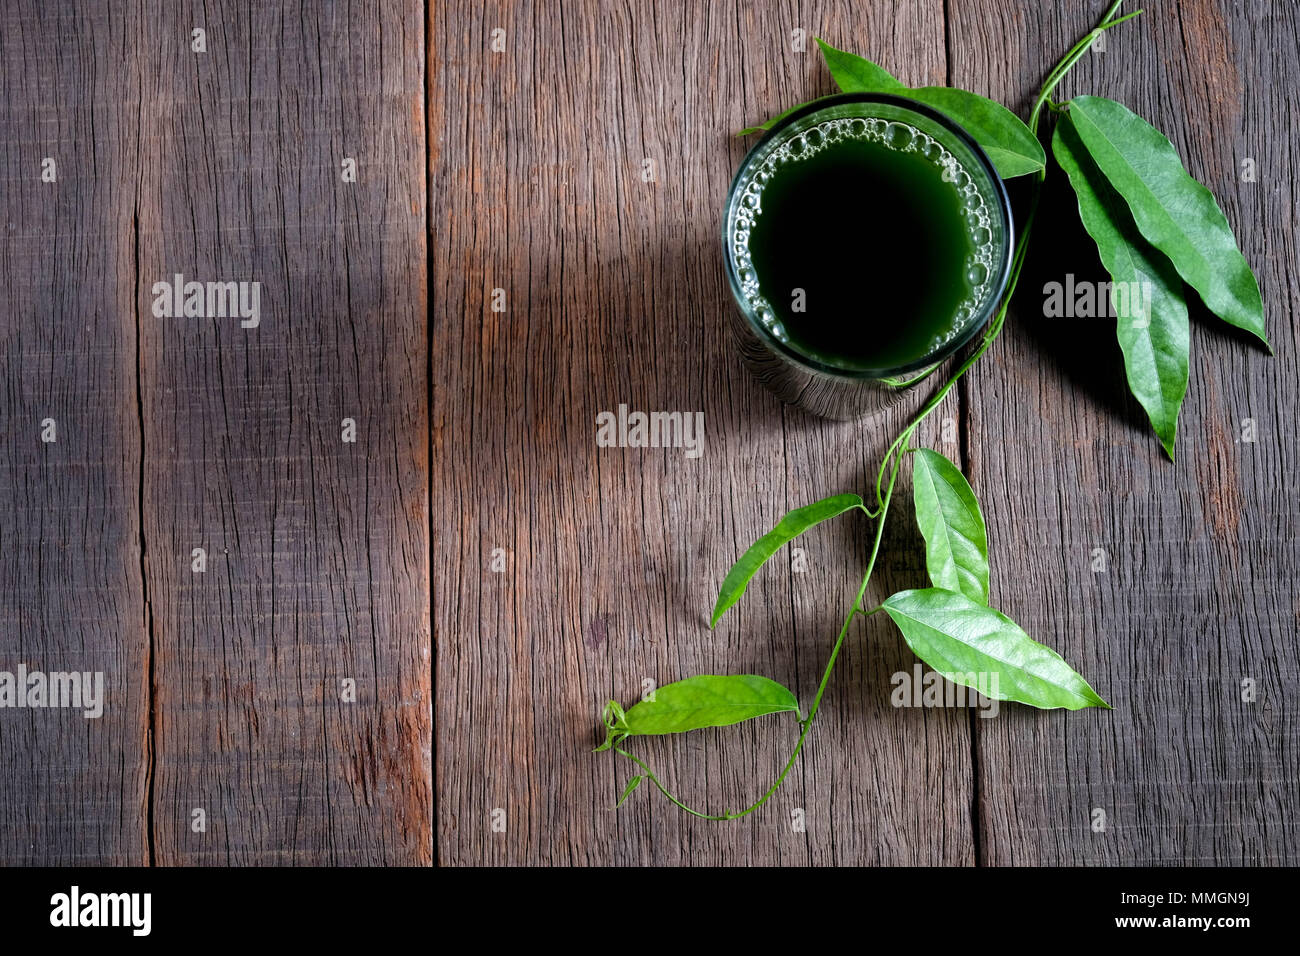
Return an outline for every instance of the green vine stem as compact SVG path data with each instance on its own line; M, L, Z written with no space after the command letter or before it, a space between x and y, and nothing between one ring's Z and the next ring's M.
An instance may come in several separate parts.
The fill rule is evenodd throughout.
M891 444L881 463L875 486L876 509L861 506L861 510L876 521L876 530L866 569L853 605L845 619L835 642L807 717L800 722L800 734L791 755L775 781L757 801L743 811L711 815L689 807L667 790L643 760L617 746L613 749L639 766L663 795L682 810L702 819L720 821L740 819L762 807L780 787L799 756L830 680L835 664L855 615L869 616L879 610L863 611L862 604L878 558L886 519L904 451L918 428L971 367L975 365L1001 333L1025 260L1042 189L1047 173L1045 165L1036 178L1024 226L1018 237L1008 281L996 313L985 332L977 349L965 359ZM1048 74L1035 100L1028 125L1031 132L1037 137L1043 107L1058 108L1049 98L1053 91L1104 31L1142 14L1140 9L1121 17L1115 17L1124 0L1114 0L1097 26L1071 48ZM883 479L887 471L889 475L887 485Z

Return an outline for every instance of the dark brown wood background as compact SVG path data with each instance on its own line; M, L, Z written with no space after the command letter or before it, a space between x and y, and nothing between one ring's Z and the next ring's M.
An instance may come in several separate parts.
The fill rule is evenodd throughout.
M0 864L426 864L432 859L431 688L428 490L425 31L420 3L351 6L166 2L48 4L7 2L0 24L4 234L0 241L3 389L0 393L0 669L104 670L107 704L99 721L66 710L0 710ZM236 319L155 318L151 285L179 272L189 279L261 282L261 325L245 330ZM39 180L43 157L57 160L57 182ZM42 419L56 419L57 443L40 442ZM207 572L191 571L192 549L207 551ZM342 419L356 420L357 442L342 442ZM205 29L207 53L191 51L193 29ZM342 181L345 157L357 160L357 182ZM343 680L355 680L356 703L343 701Z
M998 717L889 706L890 676L915 662L887 620L857 622L801 761L770 805L742 821L719 825L686 818L647 787L610 813L631 768L593 748L603 701L700 672L762 672L810 699L865 560L870 523L849 517L807 535L804 572L782 555L714 632L706 617L731 561L790 507L867 484L902 417L838 425L783 408L747 376L728 339L718 220L728 182L749 144L729 133L833 87L811 37L873 57L909 83L953 83L1025 110L1050 63L1095 22L1105 3L901 2L228 4L149 0L51 5L25 0L0 13L0 293L0 668L104 670L108 705L98 721L60 710L0 710L0 863L791 864L1300 863L1297 445L1296 250L1300 123L1292 103L1300 17L1291 3L1159 0L1082 62L1060 92L1112 95L1151 118L1219 198L1264 286L1274 358L1195 309L1191 382L1174 465L1166 461L1125 387L1112 324L1041 318L1042 282L1099 269L1059 183L1050 186L1022 296L1001 341L918 436L964 465L990 521L995 603L1075 664L1117 709L1066 714L1006 706ZM718 810L746 805L779 771L796 729L774 720L636 745L687 802ZM174 275L262 282L262 321L154 318L150 286ZM597 448L594 416L618 407L705 412L705 452ZM922 583L921 554L903 486L871 597ZM43 158L57 159L58 182L40 182ZM58 442L40 441L43 419L57 420ZM356 444L341 441L341 419L357 421ZM206 29L207 53L190 50L193 28ZM208 552L207 573L189 570L196 547ZM357 703L339 699L343 679L356 680Z
M995 602L1078 667L1117 708L1112 712L1044 713L1009 705L988 721L964 711L891 708L889 676L915 662L883 615L856 623L801 761L768 806L742 821L716 825L685 816L644 785L617 814L609 811L634 767L610 754L592 754L604 700L636 701L646 678L661 684L698 673L761 673L788 684L807 705L864 567L870 522L848 517L807 536L804 574L782 554L713 632L706 619L729 564L788 509L836 492L864 489L899 421L834 424L783 408L748 377L730 343L718 223L728 183L750 143L729 133L833 88L811 37L873 57L910 84L951 82L1025 110L1053 61L1095 23L1107 4L942 0L740 3L448 3L434 7L430 128L434 133L432 250L438 853L446 864L717 864L1300 863L1297 627L1300 513L1297 501L1296 211L1300 132L1291 90L1300 41L1294 4L1157 1L1081 64L1059 92L1115 96L1167 131L1192 171L1218 194L1264 287L1274 358L1196 309L1190 393L1182 415L1178 464L1168 463L1127 392L1112 320L1043 320L1041 284L1070 272L1096 278L1097 256L1053 183L1022 298L1001 341L919 439L963 463L990 520ZM747 805L772 781L795 738L794 721L772 720L633 745L689 803L715 811ZM704 411L708 440L698 460L677 450L596 448L595 415L623 403L634 409ZM925 581L906 486L893 513L873 598ZM1256 421L1258 441L1238 442L1243 418ZM1257 702L1241 702L1242 679L1258 681ZM791 51L793 29L806 31L809 52ZM1257 182L1239 180L1246 157L1257 161ZM506 312L491 311L492 289L505 289ZM1093 573L1093 549L1106 551L1107 571ZM505 571L491 572L495 548L505 549ZM644 159L655 160L655 182L642 181Z

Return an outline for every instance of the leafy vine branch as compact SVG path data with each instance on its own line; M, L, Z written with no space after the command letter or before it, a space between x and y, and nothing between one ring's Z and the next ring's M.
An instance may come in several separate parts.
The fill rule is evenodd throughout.
M937 452L911 445L918 428L999 337L1023 267L1049 162L1038 135L1044 108L1057 116L1050 150L1077 196L1081 219L1117 289L1139 281L1152 290L1143 315L1130 319L1117 308L1117 335L1131 392L1143 407L1162 446L1172 459L1178 412L1188 384L1188 290L1194 290L1213 314L1267 342L1259 287L1213 194L1189 175L1166 137L1122 104L1101 97L1077 96L1061 104L1051 99L1060 83L1101 34L1143 13L1118 14L1124 0L1115 0L1095 28L1082 37L1047 74L1026 124L1001 105L964 90L941 87L908 88L878 65L818 41L828 68L842 92L881 92L918 100L952 117L979 143L1004 179L1032 174L1033 189L1002 299L980 342L888 447L878 471L870 507L858 494L840 494L790 512L739 559L725 577L710 622L712 628L742 596L755 572L790 540L826 520L857 509L877 522L865 573L836 640L806 718L791 690L765 677L702 675L667 685L627 710L611 699L601 714L607 738L596 750L612 750L638 766L617 804L621 806L645 779L683 811L708 820L736 820L761 808L782 785L804 746L855 615L888 614L916 656L950 680L990 696L1044 709L1110 707L1054 650L1036 642L1008 617L989 606L989 565L986 527L977 499L959 468ZM775 782L746 810L709 814L689 807L665 788L645 761L622 746L631 737L685 732L780 713L793 713L800 723L798 740ZM885 524L904 456L912 461L914 509L925 544L930 588L900 591L868 611L862 604L879 556ZM742 134L769 129L792 110Z

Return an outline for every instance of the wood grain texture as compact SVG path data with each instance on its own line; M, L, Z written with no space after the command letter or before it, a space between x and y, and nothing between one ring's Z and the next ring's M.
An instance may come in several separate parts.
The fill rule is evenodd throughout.
M428 545L427 288L423 4L365 7L136 2L56 14L32 4L4 13L3 287L11 307L3 324L3 495L0 523L0 670L15 664L106 671L108 708L99 722L55 711L0 711L0 861L5 863L208 864L428 864L432 859L431 666ZM181 273L190 281L260 282L260 324L243 329L238 318L157 316L154 284ZM39 182L41 157L58 158L58 184ZM42 417L58 420L58 444L39 443ZM206 549L207 571L192 571L192 549ZM343 181L344 158L356 159L356 182ZM344 442L344 418L356 421L356 443ZM205 30L206 51L191 47L194 29Z
M432 859L428 579L423 10L416 4L348 9L162 4L145 35L143 160L139 199L142 406L144 410L146 569L155 649L156 771L153 806L157 861L166 864L420 864ZM151 284L178 274L197 280L260 281L261 324L244 329L236 318L155 318ZM195 25L208 27L207 54L195 54L186 40ZM206 549L207 572L192 572L192 549ZM356 183L342 178L344 157L356 159ZM207 832L191 828L194 809L206 810ZM356 421L356 443L343 442L344 418ZM355 681L355 704L342 699L348 679Z
M1171 465L1126 390L1113 328L1103 319L1041 319L1042 283L1100 271L1067 192L1049 182L1034 256L1003 340L917 436L964 465L989 519L994 603L1075 664L1117 709L1066 714L1006 706L995 721L958 711L890 708L890 677L914 661L883 616L856 622L803 755L778 796L744 821L719 825L688 818L645 787L618 813L608 812L633 768L593 748L602 702L697 673L761 673L788 684L807 707L866 559L870 522L851 515L813 531L768 566L714 632L706 617L729 564L788 509L838 491L864 490L909 408L853 426L785 410L749 377L731 345L717 222L730 178L750 144L728 134L832 88L812 37L873 57L911 84L952 82L1025 110L1044 73L1106 6L964 1L569 3L236 4L134 0L114 5L10 3L0 15L0 289L9 304L0 337L0 666L105 672L106 713L95 721L64 710L0 710L0 864L429 864L457 865L1297 864L1300 519L1295 495L1300 134L1291 98L1300 39L1297 8L1253 0L1159 0L1084 61L1059 92L1115 96L1155 122L1219 199L1262 283L1276 357L1194 308L1192 380ZM715 811L747 805L774 779L797 736L793 720L769 720L633 745L687 802ZM596 447L595 415L618 408L704 413L704 451ZM153 316L153 282L260 281L262 322ZM924 581L906 476L897 494L871 599ZM57 159L58 183L40 182L44 157ZM44 418L57 421L58 442L39 440ZM357 182L342 181L343 158L357 159ZM206 549L207 571L191 571L192 549Z
M723 575L740 553L789 509L837 492L865 488L907 408L871 424L837 425L784 409L750 379L731 344L717 222L731 176L750 144L729 133L833 88L811 38L852 46L856 37L912 83L944 81L942 3L897 4L437 4L433 12L432 130L439 131L433 174L434 419L436 532L437 720L440 860L448 864L666 864L973 863L969 729L965 714L889 708L888 677L912 662L886 621L858 623L801 762L769 806L740 823L717 825L683 815L645 787L619 814L610 813L632 765L591 751L605 699L636 700L645 688L699 673L760 673L789 685L807 707L864 568L869 524L858 515L816 530L800 541L808 571L796 572L787 553L758 575L742 603L711 633L706 622ZM794 722L773 720L634 745L687 803L713 811L743 808L774 780L798 735ZM680 450L597 448L595 416L623 405L646 411L704 412L707 438L700 458ZM876 580L872 597L923 580L918 556ZM888 547L916 556L917 534L900 506ZM790 49L795 28L806 31L806 52Z
M82 709L0 709L0 865L59 864L138 865L148 860L147 815L148 656L139 547L139 434L135 384L136 342L131 214L138 168L133 120L139 92L135 77L118 69L129 47L111 18L88 7L53 11L38 3L13 3L0 16L0 205L6 225L0 239L0 294L6 304L0 337L0 670L103 672L103 715L87 720ZM55 182L42 181L44 159L52 159ZM42 441L45 420L53 420L54 441Z
M911 83L950 81L1026 110L1048 67L1102 12L953 0L945 5L689 5L680 13L647 7L442 4L434 13L433 130L441 129L432 193L448 224L434 228L435 363L435 446L441 449L435 602L439 646L439 856L446 863L1294 863L1296 620L1294 518L1287 411L1296 407L1293 342L1294 123L1276 81L1295 52L1295 15L1256 4L1159 4L1080 67L1066 89L1118 96L1156 121L1221 198L1265 287L1279 358L1271 359L1208 319L1199 324L1177 466L1164 461L1124 383L1114 332L1095 320L1036 322L1043 278L1098 268L1067 196L1049 187L1035 257L1007 336L962 392L960 443L940 444L943 409L921 440L964 462L990 517L996 603L1062 652L1118 705L1115 713L1040 713L1008 706L999 720L887 708L888 676L912 662L885 621L855 633L803 759L773 804L740 824L695 822L643 790L618 815L605 812L631 770L587 752L602 699L636 700L643 685L702 672L759 671L810 697L865 545L865 522L842 521L807 536L807 574L773 562L715 633L704 617L729 562L789 507L866 483L894 421L855 427L817 422L775 405L738 367L719 318L730 307L715 238L717 209L746 146L722 135L831 87L817 59L788 51L793 27L876 58ZM673 790L711 811L741 805L775 773L795 729L753 726L637 743ZM594 447L594 414L622 403L639 410L703 410L709 424L706 454ZM903 490L889 531L880 594L917 582L922 569ZM1258 159L1259 183L1238 182L1242 157ZM1243 417L1261 429L1254 444L1238 441ZM1242 679L1258 681L1257 702L1241 702ZM796 837L789 813L802 808L808 830ZM1109 570L1092 573L1093 548L1104 549ZM505 290L506 311L490 311L494 289ZM1093 833L1094 808L1106 811L1107 829ZM654 183L640 177L646 158L656 162Z
M1295 5L1192 1L1146 4L1146 15L1111 32L1106 52L1088 56L1059 90L1060 98L1087 92L1121 100L1168 134L1190 171L1215 192L1262 284L1274 358L1195 305L1192 312L1191 385L1179 422L1176 465L1166 460L1126 386L1112 319L1043 319L1042 286L1072 270L1082 279L1101 278L1095 250L1081 231L1068 189L1051 183L1039 227L1040 246L1004 338L973 374L967 407L971 476L990 526L995 602L1082 670L1116 709L1110 713L1056 714L1009 708L1002 720L977 722L982 859L990 864L1291 864L1300 861L1299 755L1296 580L1300 569L1294 418L1300 395L1295 326L1298 139L1295 112L1287 101L1300 41ZM956 0L949 4L954 81L1024 107L1048 65L1043 52L1066 49L1105 9L1101 1L1077 10ZM1242 162L1256 160L1259 180L1242 182ZM1257 683L1257 700L1242 701L1247 678ZM1243 441L1244 419L1253 419L1258 438ZM1106 571L1094 570L1093 550L1105 552ZM1094 831L1097 810L1105 813L1105 830Z

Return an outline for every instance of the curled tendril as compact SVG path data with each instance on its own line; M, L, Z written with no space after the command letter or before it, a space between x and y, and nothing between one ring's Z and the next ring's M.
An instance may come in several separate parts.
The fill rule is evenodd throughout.
M626 723L626 713L617 701L610 699L602 710L601 720L607 731L606 739L601 745L595 748L593 752L597 752L612 749L622 740L630 735Z

